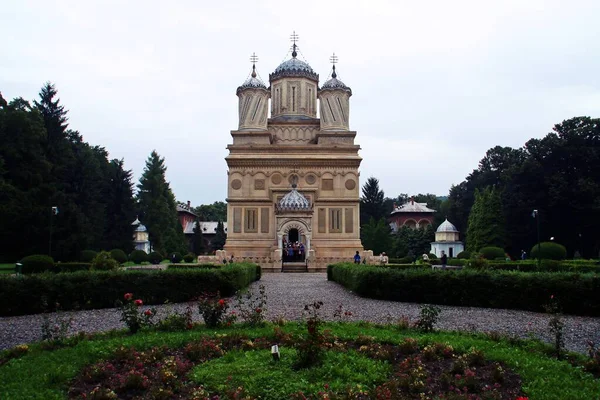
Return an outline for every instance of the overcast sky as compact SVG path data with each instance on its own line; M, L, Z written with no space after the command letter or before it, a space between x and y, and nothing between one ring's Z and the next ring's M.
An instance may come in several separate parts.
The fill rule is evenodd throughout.
M328 59L333 52L339 57L338 77L352 88L350 124L362 149L361 184L370 176L377 177L387 196L428 192L446 196L451 185L459 183L472 171L488 149L496 145L520 147L531 137L543 137L557 123L577 115L600 116L600 1L477 0L473 1L258 1L180 1L49 1L5 0L0 9L0 91L7 100L20 96L32 101L45 81L55 82L62 102L69 111L70 128L78 130L89 144L105 146L112 158L124 158L126 168L133 170L136 183L153 148L166 159L168 179L179 202L190 200L194 206L226 198L226 145L232 142L230 131L237 128L237 88L247 77L251 69L248 57L255 51L259 58L257 70L268 86L268 74L284 60L290 46L289 37L294 29L300 37L299 50L324 82L332 69Z

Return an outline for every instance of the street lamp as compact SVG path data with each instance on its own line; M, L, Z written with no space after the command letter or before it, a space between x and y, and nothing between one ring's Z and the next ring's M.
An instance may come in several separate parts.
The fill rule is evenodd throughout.
M50 210L50 214L49 233L49 256L52 257L52 228L53 216L58 214L59 211L57 206L52 206Z
M537 219L537 233L538 253L538 270L540 265L541 259L541 253L540 234L540 228L539 213L537 209L534 209L532 213L532 217Z

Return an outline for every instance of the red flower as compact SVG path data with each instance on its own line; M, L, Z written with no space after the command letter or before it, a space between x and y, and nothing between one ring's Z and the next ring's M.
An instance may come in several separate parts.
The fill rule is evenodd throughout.
M124 295L124 299L127 300L131 300L133 298L133 294L131 293L127 293Z
M261 308L257 308L256 307L255 312L260 314L262 311L262 309Z
M516 399L517 400L529 400L528 397L521 396Z
M147 310L143 313L147 316L149 316L153 315L152 311L151 310Z
M218 303L220 306L224 306L225 305L225 301L224 299L220 299Z
M553 293L550 297L552 300L554 297Z
M143 301L141 299L137 299L136 301L135 299L135 305L137 306L141 306L143 305Z

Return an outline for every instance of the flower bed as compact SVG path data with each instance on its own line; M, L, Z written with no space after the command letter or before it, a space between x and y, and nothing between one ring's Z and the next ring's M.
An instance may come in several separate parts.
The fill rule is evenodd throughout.
M297 324L271 325L261 328L243 330L239 327L215 331L197 327L189 331L169 333L146 331L133 335L105 335L75 343L72 347L45 351L35 345L12 353L10 360L0 367L0 394L11 399L55 399L68 397L73 399L124 398L172 399L176 398L199 399L306 399L424 399L444 398L461 399L591 399L600 391L600 381L566 363L557 361L544 354L542 345L527 341L510 343L502 338L489 339L484 336L445 332L423 333L391 327L338 323L323 324L321 347L325 354L319 364L298 369L294 366L297 344L306 340L306 327ZM272 360L270 346L276 343L281 347L281 361Z
M328 266L328 279L337 282L361 296L388 300L435 304L544 311L550 296L553 295L560 299L563 312L578 315L600 316L600 276L596 274L559 273L533 273L501 271L481 271L465 269L458 271L438 271L411 269L402 270L346 264L336 264Z

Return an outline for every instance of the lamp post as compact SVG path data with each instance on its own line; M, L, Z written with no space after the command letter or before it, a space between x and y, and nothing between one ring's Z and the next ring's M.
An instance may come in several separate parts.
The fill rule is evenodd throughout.
M537 234L538 254L538 258L537 256L538 262L538 270L540 265L541 259L541 253L540 234L540 228L539 213L537 209L534 209L532 213L532 217L537 219Z
M56 206L52 206L50 210L50 214L49 231L49 256L52 257L52 234L53 220L53 216L58 214L58 207Z

